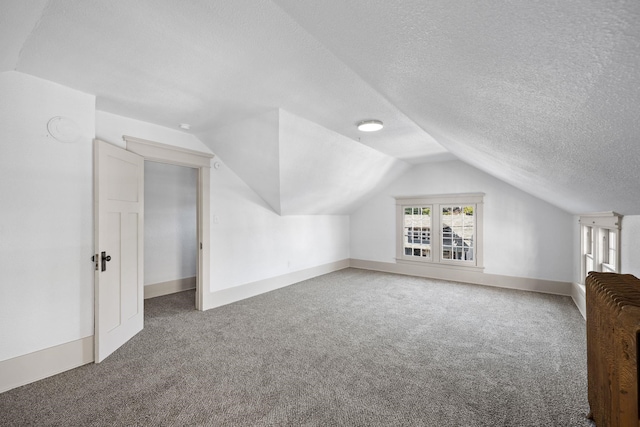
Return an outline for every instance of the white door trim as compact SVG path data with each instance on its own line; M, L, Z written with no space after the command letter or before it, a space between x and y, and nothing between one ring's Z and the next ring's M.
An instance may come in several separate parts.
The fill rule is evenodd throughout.
M124 135L123 139L126 143L127 150L142 156L147 160L170 164L190 167L198 169L197 208L197 236L199 244L198 257L198 268L196 284L196 310L204 310L206 297L205 286L208 288L210 281L210 161L214 156L210 153L200 152L157 142Z

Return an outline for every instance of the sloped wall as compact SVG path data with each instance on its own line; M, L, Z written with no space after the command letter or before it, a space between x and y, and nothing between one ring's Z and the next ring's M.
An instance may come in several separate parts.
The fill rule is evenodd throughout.
M335 215L298 215L280 216L237 175L224 163L224 159L215 158L222 166L211 171L211 210L212 214L211 233L211 291L213 292L349 258L349 217Z
M573 216L543 201L525 193L491 176L460 161L416 165L351 215L351 258L391 263L395 262L396 241L395 196L413 196L481 192L485 193L484 206L484 272L499 275L567 282L572 280Z
M329 129L281 109L274 109L199 135L203 141L216 152L237 175L277 213L281 215L348 215L365 199L408 169L410 165Z

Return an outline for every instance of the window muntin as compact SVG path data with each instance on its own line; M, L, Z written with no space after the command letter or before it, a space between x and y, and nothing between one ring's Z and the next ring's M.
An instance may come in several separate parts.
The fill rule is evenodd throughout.
M617 267L616 257L617 259L617 230L603 229L601 231L601 240L602 244L601 251L601 265L600 271L605 272L616 272Z

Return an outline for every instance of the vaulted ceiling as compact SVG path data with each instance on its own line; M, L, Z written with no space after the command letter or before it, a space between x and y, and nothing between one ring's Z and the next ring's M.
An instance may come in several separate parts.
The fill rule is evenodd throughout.
M193 133L223 159L279 213L344 213L353 210L354 204L413 164L457 158L572 213L609 210L640 215L640 12L638 0L602 1L514 1L510 2L430 0L322 0L223 0L219 1L135 0L67 0L35 1L7 0L0 7L0 71L17 70L96 95L97 109L174 128L181 122L191 123ZM369 117L384 120L385 128L377 134L358 133L354 124Z

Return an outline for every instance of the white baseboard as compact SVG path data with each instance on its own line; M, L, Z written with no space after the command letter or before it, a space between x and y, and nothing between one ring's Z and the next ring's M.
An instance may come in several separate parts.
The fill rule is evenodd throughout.
M582 315L586 321L586 290L583 285L576 283L572 283L572 289L571 296L576 306Z
M349 267L400 274L484 285L571 296L584 317L584 293L572 283L489 274L473 271L451 270L439 268L353 259L338 261L210 293L205 294L205 309L210 309L235 302L319 276ZM0 393L83 365L94 361L94 343L93 336L85 338L0 362ZM151 285L148 292L145 286L145 298L153 297L195 288L195 278L188 278Z
M170 294L183 291L194 289L196 288L196 276L159 283L146 285L144 287L144 299L147 299Z
M205 300L205 310L225 305L297 283L318 276L350 267L350 260L346 259L326 264L293 272L287 274L217 291L207 294Z
M32 353L20 356L0 362L0 393L40 380L94 361L94 342L93 335L85 338L45 349ZM219 291L206 295L208 301L213 301L205 309L217 307L257 295L321 275L349 267L349 259L343 260L314 267L228 289ZM167 294L195 288L195 277L145 286L145 298L150 298Z
M529 291L552 294L570 296L572 284L568 282L564 282L490 274L477 271L454 269L448 269L423 265L381 262L356 259L350 259L350 266L355 268L414 276L468 283Z
M94 361L94 340L92 335L81 339L20 356L0 362L0 393L49 377Z

